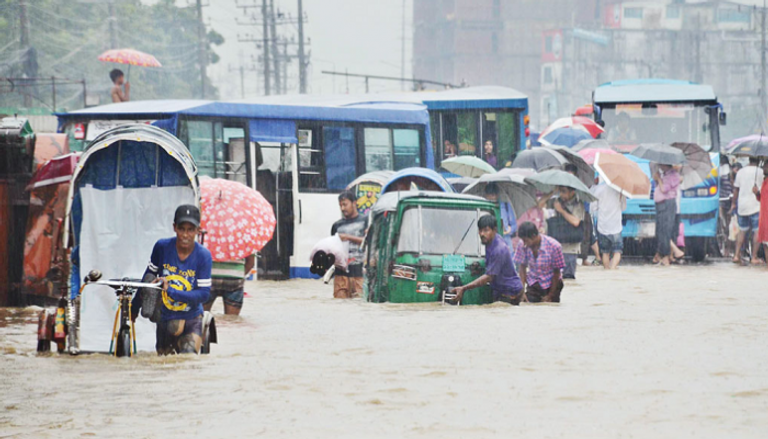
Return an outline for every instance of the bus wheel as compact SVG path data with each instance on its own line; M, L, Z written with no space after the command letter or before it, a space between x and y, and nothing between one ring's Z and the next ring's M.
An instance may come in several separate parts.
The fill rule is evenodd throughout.
M707 238L703 237L693 237L686 240L686 251L691 255L693 262L701 262L705 260L706 256Z

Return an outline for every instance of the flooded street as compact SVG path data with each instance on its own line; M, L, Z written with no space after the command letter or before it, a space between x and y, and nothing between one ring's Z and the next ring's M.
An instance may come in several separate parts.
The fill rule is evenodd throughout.
M579 267L577 281L566 284L561 305L457 307L434 305L393 305L331 299L333 289L320 281L250 282L242 318L218 317L220 342L209 356L160 358L144 353L137 359L116 359L101 355L36 355L35 310L0 310L1 437L58 438L81 437L253 437L530 437L609 438L630 437L765 438L768 434L768 348L765 337L768 320L768 271L721 263L704 266L625 266L611 273L595 267Z

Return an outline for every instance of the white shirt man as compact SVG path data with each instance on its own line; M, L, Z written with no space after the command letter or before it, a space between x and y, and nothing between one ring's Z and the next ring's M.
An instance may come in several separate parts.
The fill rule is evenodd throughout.
M592 188L592 192L599 199L592 203L590 210L596 218L598 238L598 243L602 257L603 266L607 269L613 269L619 264L623 250L622 226L622 213L626 208L626 198L616 190L604 183L602 183Z

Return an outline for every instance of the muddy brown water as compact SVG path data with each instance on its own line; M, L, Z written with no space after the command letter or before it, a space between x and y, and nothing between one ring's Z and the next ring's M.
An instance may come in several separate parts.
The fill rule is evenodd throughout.
M36 355L36 309L0 309L0 437L49 438L108 437L285 437L308 438L415 437L648 438L671 437L722 438L768 438L768 270L715 264L703 266L628 266L610 273L594 267L579 267L578 280L567 284L561 305L454 307L435 305L368 304L360 300L331 300L331 288L320 281L252 282L241 318L218 317L220 342L209 356L163 357L145 354L133 359L117 359L102 355Z

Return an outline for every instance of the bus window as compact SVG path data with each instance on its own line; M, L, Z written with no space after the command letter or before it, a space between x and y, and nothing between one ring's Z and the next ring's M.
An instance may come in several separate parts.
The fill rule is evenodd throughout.
M298 163L299 179L299 189L313 191L320 190L324 190L326 186L323 175L324 159L319 136L319 128L315 127L299 127Z
M215 157L214 150L211 146L213 138L213 123L209 121L202 121L182 120L180 134L183 134L182 139L187 145L198 166L198 172L200 176L206 176L215 177Z
M214 149L214 176L217 178L226 178L226 167L227 155L226 146L224 140L224 132L222 122L213 122L213 132L214 136L213 141Z
M245 132L242 127L224 127L223 131L226 154L225 169L225 178L242 183L246 185L248 184L246 165L246 155Z
M323 127L323 144L326 166L326 170L327 188L330 190L339 191L344 189L356 176L356 165L355 132L354 128L346 127Z
M466 112L457 114L457 130L459 146L459 155L477 155L477 147L478 143L477 138L477 113L473 112Z
M393 129L394 149L394 170L399 170L411 167L418 167L420 164L419 143L419 131L411 129Z
M365 159L366 172L385 170L393 170L392 146L391 131L386 128L364 128L364 135Z
M503 113L497 113L496 129L497 135L496 154L497 152L497 165L499 168L504 167L509 162L513 160L513 156L521 149L519 143L519 114L512 112L507 112Z
M433 156L436 160L436 164L439 166L442 158L441 149L438 145L442 144L440 137L440 114L436 112L430 112L430 124L431 144L427 147L431 147L433 152Z

